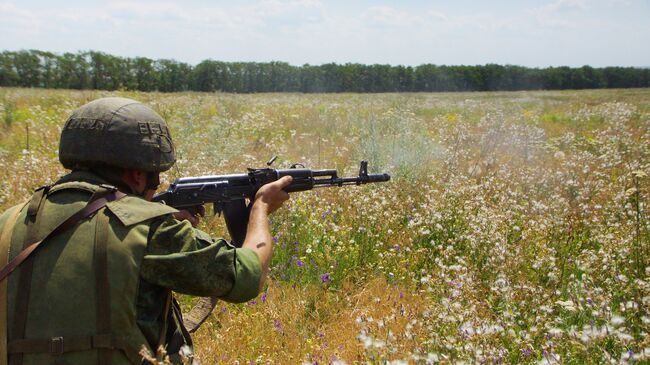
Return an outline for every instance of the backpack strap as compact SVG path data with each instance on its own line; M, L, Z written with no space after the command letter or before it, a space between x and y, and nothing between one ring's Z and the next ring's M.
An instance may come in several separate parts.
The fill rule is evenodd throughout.
M7 307L8 303L7 282L3 280L0 284L0 365L7 365L8 354L7 345L7 337L8 333L7 328ZM26 203L21 206L16 207L15 211L11 214L5 223L0 238L0 265L4 266L8 263L9 253L13 233L19 214L27 203Z
M96 325L96 330L99 335L110 334L111 330L110 289L108 267L108 253L107 253L109 222L109 217L105 214L97 214L96 223L94 249L95 277ZM98 349L98 365L108 365L111 363L112 353L109 349Z
M16 294L16 301L14 307L14 316L12 326L12 337L20 339L25 337L26 326L34 260L29 260L20 270L18 278L18 290ZM26 226L25 239L22 252L12 260L5 267L14 268L18 267L29 255L29 253L21 260L17 262L16 258L20 257L37 237L37 216L44 206L43 202L50 187L41 187L35 191L28 205L27 213L25 221ZM18 354L12 354L9 358L9 365L22 365L23 361L23 353ZM3 281L4 277L0 277ZM9 271L5 276L9 274Z

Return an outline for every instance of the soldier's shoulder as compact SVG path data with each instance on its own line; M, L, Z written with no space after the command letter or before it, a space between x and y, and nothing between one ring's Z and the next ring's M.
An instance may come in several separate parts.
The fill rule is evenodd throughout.
M13 206L8 209L0 214L0 226L4 226L4 225L8 218L18 210L22 209L26 204L24 201L23 203Z
M144 222L151 219L179 212L174 208L161 203L148 201L136 196L127 196L121 199L107 203L107 207L119 220L124 226L128 226Z

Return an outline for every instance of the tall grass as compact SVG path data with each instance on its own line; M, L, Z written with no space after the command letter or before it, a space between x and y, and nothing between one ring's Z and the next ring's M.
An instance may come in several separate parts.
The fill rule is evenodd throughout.
M178 148L179 164L163 177L166 183L180 176L237 172L263 165L272 155L279 155L278 168L297 162L313 168L337 168L342 174L356 174L360 158L369 160L371 169L390 172L394 178L389 184L297 193L272 219L275 251L269 287L255 302L238 305L220 304L209 322L196 333L197 353L204 363L432 363L436 362L577 363L647 362L650 357L649 217L647 213L650 160L650 90L613 90L609 91L428 94L328 95L270 94L248 95L185 93L179 94L115 93L149 103L168 121ZM31 190L65 173L57 161L58 134L65 118L76 106L108 93L11 89L0 89L5 123L0 131L0 204L4 209L26 198ZM226 234L221 221L217 218L204 221L202 228L216 236ZM194 299L183 296L186 309ZM29 149L24 147L29 125Z

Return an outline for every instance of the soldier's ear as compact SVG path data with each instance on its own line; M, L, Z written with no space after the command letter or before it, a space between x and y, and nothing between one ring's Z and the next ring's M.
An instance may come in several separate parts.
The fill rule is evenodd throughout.
M139 170L133 169L124 169L122 172L122 179L131 189L133 193L138 194L142 194L147 186L147 173Z

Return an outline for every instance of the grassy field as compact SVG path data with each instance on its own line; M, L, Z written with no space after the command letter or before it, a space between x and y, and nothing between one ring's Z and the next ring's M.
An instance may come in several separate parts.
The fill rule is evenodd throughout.
M389 172L394 177L390 183L294 194L285 209L272 216L275 250L270 285L254 302L239 305L219 304L212 318L195 334L196 351L203 364L365 363L380 364L433 363L646 363L650 361L650 225L647 207L650 190L650 90L362 95L354 94L269 94L247 95L187 93L178 94L0 89L0 208L4 209L25 199L34 188L53 181L65 172L57 161L57 143L62 124L73 109L97 97L115 95L131 97L149 104L168 121L177 145L179 162L164 178L167 183L180 176L243 172L248 167L261 167L272 155L278 155L277 168L300 162L309 168L335 168L348 175L356 175L359 159L368 159L372 172ZM217 237L226 234L219 217L206 220L201 227ZM186 308L194 299L181 298Z

